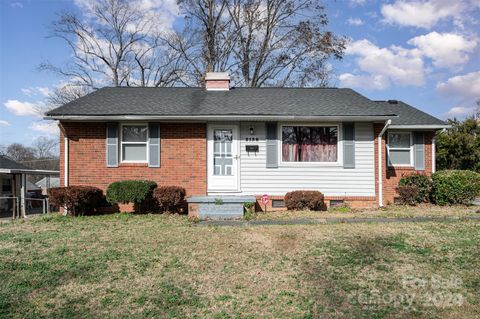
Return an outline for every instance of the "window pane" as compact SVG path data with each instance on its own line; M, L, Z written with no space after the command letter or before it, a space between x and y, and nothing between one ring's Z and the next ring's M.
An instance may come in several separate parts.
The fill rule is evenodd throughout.
M389 133L388 138L389 147L398 148L409 148L410 146L410 134L408 133Z
M311 127L289 126L282 127L282 160L285 162L337 162L337 144L338 136L337 127Z
M232 153L232 146L233 134L232 130L214 130L214 175L232 175L233 158Z
M410 150L390 150L389 155L390 166L391 165L410 165Z
M122 133L122 140L125 142L147 142L147 130L148 130L147 126L123 126Z
M147 159L147 146L142 144L124 144L122 148L123 156L123 160L126 161L146 161Z

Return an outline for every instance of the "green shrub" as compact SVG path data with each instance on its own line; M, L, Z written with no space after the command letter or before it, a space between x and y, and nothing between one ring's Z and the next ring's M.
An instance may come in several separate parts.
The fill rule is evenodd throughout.
M443 171L440 171L432 175L433 184L432 195L432 201L438 205L457 204L468 204L478 196L480 195L480 174L472 171L464 170L447 170Z
M418 201L419 193L419 188L415 185L401 185L396 188L396 190L399 195L400 203L404 205L414 205L419 202Z
M62 187L52 188L48 191L50 203L55 206L66 208L69 214L73 216L88 214L94 213L96 208L99 206L103 198L103 191L99 188L87 186L70 186L68 187Z
M345 202L343 203L331 206L330 207L329 211L331 212L344 213L348 213L352 211L351 207L348 205L349 204Z
M151 196L153 191L157 186L155 182L146 180L128 180L124 181L120 181L109 184L106 194L107 201L110 203L142 203L146 199Z
M399 186L417 186L417 195L415 199L415 203L425 203L430 201L431 192L432 190L432 179L425 174L413 174L407 175L402 177L399 182ZM406 204L408 203L403 203Z
M244 202L244 210L245 212L244 217L247 221L248 220L252 219L255 213L255 208L256 202Z
M186 206L185 197L186 191L183 187L173 186L164 186L156 188L154 192L154 196L157 201L161 211L164 211L172 213L179 213L184 211Z
M290 210L304 210L306 209L315 211L322 210L326 210L326 206L324 202L324 196L321 192L317 191L293 191L285 194L285 206Z

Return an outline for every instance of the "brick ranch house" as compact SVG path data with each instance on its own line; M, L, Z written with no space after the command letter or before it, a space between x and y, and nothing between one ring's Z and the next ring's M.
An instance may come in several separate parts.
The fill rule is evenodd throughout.
M448 126L444 122L400 101L373 101L348 88L230 88L230 79L227 73L207 73L204 88L104 88L48 112L45 118L59 121L61 154L60 172L62 185L91 185L105 190L111 182L130 179L150 179L161 185L175 185L185 187L191 203L211 202L213 198L239 202L266 194L270 195L270 207L282 208L284 195L291 190L318 190L325 194L327 205L346 200L352 207L373 207L393 203L396 197L395 188L402 175L417 172L429 174L435 171L435 132ZM191 214L198 214L193 208Z

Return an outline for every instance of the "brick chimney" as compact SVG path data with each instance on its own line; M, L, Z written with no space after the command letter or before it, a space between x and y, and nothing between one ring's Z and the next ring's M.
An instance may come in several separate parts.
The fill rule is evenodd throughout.
M230 77L228 73L226 72L207 72L205 78L205 84L206 90L213 91L228 91L230 87Z

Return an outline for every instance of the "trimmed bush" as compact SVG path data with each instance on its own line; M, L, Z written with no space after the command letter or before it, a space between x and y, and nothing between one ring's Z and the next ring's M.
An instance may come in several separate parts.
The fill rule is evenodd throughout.
M106 195L108 203L120 203L124 204L129 203L133 203L138 204L143 202L147 197L151 196L153 191L157 185L155 182L146 180L127 180L111 183L108 187Z
M185 206L185 198L186 192L183 187L173 186L162 186L155 189L153 196L157 201L161 211L169 212L174 213L182 212Z
M428 176L424 174L413 174L407 175L402 177L399 182L399 186L416 186L418 194L414 200L418 203L426 203L430 201L430 197L432 189L432 179Z
M324 202L324 196L321 192L317 191L293 191L285 194L285 206L290 210L306 210L306 209L315 211L322 210L326 210L326 206Z
M404 205L414 205L418 203L419 191L418 187L415 185L401 185L396 188L396 190L399 194L400 203Z
M85 186L71 186L67 187L58 187L49 189L49 200L53 205L66 208L70 214L74 216L94 213L96 208L99 206L103 198L103 193L101 189L95 187Z
M438 205L457 204L468 204L478 196L480 195L480 174L472 171L464 170L447 170L443 171L440 171L432 175L433 184L432 195L432 201Z

